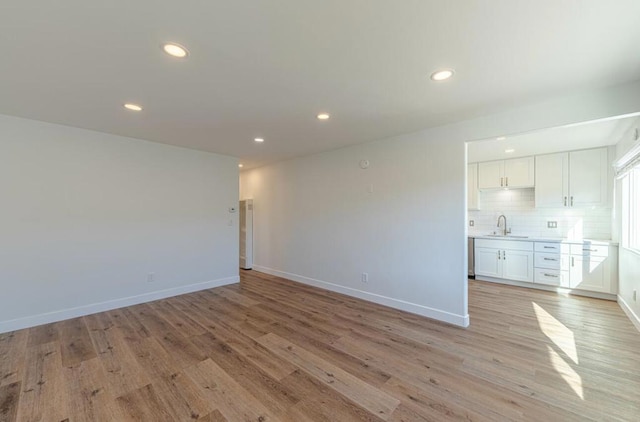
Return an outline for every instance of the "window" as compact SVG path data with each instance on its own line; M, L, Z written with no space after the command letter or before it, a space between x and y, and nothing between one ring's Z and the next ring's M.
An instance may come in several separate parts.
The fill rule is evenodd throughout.
M640 162L625 173L621 180L621 184L622 190L621 194L622 204L622 234L621 238L623 247L634 250L640 253Z

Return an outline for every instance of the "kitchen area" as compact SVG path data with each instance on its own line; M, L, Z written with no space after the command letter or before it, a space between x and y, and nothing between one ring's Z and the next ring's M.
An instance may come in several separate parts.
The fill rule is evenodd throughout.
M494 139L468 142L467 195L468 268L470 277L482 281L576 294L616 301L618 291L618 264L619 230L616 221L616 196L614 163L616 159L616 145L637 123L636 116L543 130L514 136L501 136Z

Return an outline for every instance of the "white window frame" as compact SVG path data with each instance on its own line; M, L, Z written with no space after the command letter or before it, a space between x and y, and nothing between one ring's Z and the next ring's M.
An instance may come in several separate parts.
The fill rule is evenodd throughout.
M625 248L640 254L640 162L626 172L621 178L621 200L622 222L621 246Z

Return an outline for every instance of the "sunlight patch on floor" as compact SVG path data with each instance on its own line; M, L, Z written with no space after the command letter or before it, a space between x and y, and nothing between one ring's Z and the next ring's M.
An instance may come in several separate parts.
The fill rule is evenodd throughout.
M573 332L539 305L532 301L533 308L541 331L575 363L579 363L575 339Z
M551 363L553 367L579 397L584 401L584 394L581 376L558 354L551 346L547 345Z

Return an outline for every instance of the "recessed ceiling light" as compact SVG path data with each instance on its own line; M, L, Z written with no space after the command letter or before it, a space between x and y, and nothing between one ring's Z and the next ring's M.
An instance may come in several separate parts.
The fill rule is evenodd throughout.
M454 75L454 71L451 69L443 69L433 72L430 77L430 78L435 81L442 81L450 78Z
M505 153L511 153L515 152L515 149L505 149Z
M330 118L330 115L327 113L320 113L317 115L317 119L322 120L326 120Z
M184 47L178 44L174 43L167 43L162 46L162 47L165 52L166 53L174 57L179 58L184 58L188 56L188 50Z
M239 166L237 167L242 168L243 166L243 164L241 163L237 165Z
M123 105L126 109L134 111L141 111L143 108L139 105L131 103L127 103Z
M506 139L506 137L504 136L500 136L496 138L496 140L501 141Z
M254 138L254 141L258 143L260 143L264 142L264 138Z

